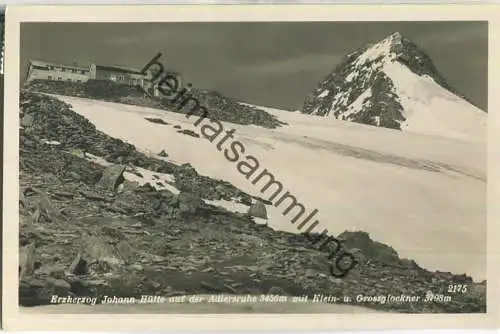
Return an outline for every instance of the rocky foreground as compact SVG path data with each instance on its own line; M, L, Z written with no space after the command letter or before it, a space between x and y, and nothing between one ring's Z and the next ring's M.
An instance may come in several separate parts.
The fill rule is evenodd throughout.
M275 231L268 227L255 224L250 216L231 212L223 208L207 204L204 200L223 199L249 204L252 197L228 183L201 176L189 165L176 165L168 161L168 151L156 156L149 156L136 150L134 146L100 132L87 120L73 111L69 105L49 96L23 91L20 98L20 277L19 301L22 306L47 305L52 295L138 297L142 295L172 296L190 294L274 294L296 296L321 294L353 297L351 304L395 312L414 312L477 313L486 311L485 282L475 284L469 276L440 272L429 272L410 260L400 259L396 250L374 241L365 232L345 232L338 237L346 241L343 247L361 249L360 263L344 278L338 279L329 274L328 254L315 249L304 235ZM158 190L150 184L140 185L125 178L125 173L136 173L138 167L157 173L173 175L172 186L180 191ZM421 296L420 302L400 303L355 302L358 294L374 296L391 294ZM429 291L436 295L451 296L446 301L422 302ZM467 285L466 293L448 293L448 287L453 284ZM107 167L88 160L89 155L103 158L108 163Z

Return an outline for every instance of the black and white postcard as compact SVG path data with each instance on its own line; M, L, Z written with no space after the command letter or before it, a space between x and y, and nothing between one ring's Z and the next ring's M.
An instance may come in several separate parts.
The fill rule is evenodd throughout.
M56 7L8 6L6 16L4 191L4 313L6 326L18 329L212 330L307 329L466 327L492 327L496 318L497 247L499 178L498 173L498 124L498 72L494 72L498 51L498 14L495 6L199 6Z

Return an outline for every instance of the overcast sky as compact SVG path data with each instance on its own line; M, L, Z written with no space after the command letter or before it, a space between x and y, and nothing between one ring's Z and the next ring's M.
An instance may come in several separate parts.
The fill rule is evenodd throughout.
M22 23L21 28L21 77L24 77L28 60L33 59L71 64L75 62L86 67L91 62L141 68L158 52L164 53L161 59L165 67L181 73L185 82L190 82L196 87L216 90L226 95L252 103L291 109L301 108L304 99L319 82L332 71L344 55L368 43L375 42L396 31L418 44L433 60L438 69L453 87L460 91L481 108L487 109L487 55L488 39L486 22L337 22L271 23L58 23Z

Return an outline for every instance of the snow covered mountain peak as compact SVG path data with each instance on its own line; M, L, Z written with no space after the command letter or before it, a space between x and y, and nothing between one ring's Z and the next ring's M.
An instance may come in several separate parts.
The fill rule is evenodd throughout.
M375 43L367 45L347 55L331 74L327 76L305 100L302 112L308 114L333 117L337 119L402 130L408 130L464 139L485 137L486 121L486 114L461 97L450 87L434 65L430 57L419 47L410 40L396 32ZM457 119L459 124L455 124Z
M398 32L390 35L385 38L377 43L367 46L362 54L357 57L356 64L359 65L364 65L368 61L376 61L374 60L389 61L395 59L401 51L401 47L403 43L403 39L402 35Z
M402 37L402 35L398 32L394 32L394 33L388 36L387 38L398 41L401 41Z
M405 40L406 42L406 38L403 37L401 33L397 32L395 32L393 33L382 40L382 42L391 44L391 45L395 46L402 45Z

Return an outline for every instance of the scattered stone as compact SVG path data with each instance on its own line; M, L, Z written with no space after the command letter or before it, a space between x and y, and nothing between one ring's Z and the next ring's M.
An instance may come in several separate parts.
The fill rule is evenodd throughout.
M317 276L315 271L311 269L307 269L305 273L305 277L308 277L309 278Z
M19 191L19 205L23 207L27 206L26 205L26 200L24 194L24 192L23 191Z
M53 292L54 292L53 295L57 295L61 296L68 295L71 287L71 285L67 282L65 280L52 278L47 278L47 282L49 287L52 288Z
M62 192L57 192L53 194L52 193L52 198L56 199L57 200L61 200L72 199L74 197L74 193Z
M142 265L138 264L131 264L133 265L129 265L128 268L135 271L143 271L144 269L144 268Z
M158 124L162 124L167 125L170 124L159 118L150 118L146 117L144 118L150 122Z
M206 282L202 281L200 284L207 292L211 293L215 293L219 292L219 289L218 289L214 286Z
M90 271L99 272L107 272L117 270L124 262L114 253L112 248L101 238L96 236L88 236L84 238L84 250L83 257L88 265Z
M41 192L37 189L32 187L26 187L23 192L24 195L28 197L38 193L40 193Z
M34 213L32 217L34 223L47 222L51 222L54 211L53 210L52 205L48 197L45 193L40 193L39 196L40 196L37 203L35 212Z
M112 191L115 191L121 183L123 183L125 179L123 175L125 170L125 166L121 165L117 165L106 168L104 171L101 178L98 183L99 185Z
M67 270L68 273L76 275L82 275L86 273L86 267L87 263L82 258L81 253L78 253L77 255Z
M186 129L177 131L179 133L185 134L193 137L198 138L200 137L200 135L193 131L191 130Z
M125 240L121 240L116 246L118 252L125 263L126 264L132 264L136 262L137 260L135 253L131 246Z
M19 274L21 280L25 277L33 275L35 268L35 250L36 248L34 243L31 243L26 246L21 248L19 252Z
M125 238L124 234L116 228L114 227L106 226L102 226L101 229L103 235L109 237L113 239L120 240L124 240Z
M124 180L122 184L121 185L121 192L131 191L137 189L140 185L140 183L136 181L134 181Z
M24 115L20 121L20 125L24 128L27 128L32 126L34 121L33 115L27 114L25 115Z
M199 195L187 192L181 192L170 201L170 205L177 209L178 215L183 216L188 216L196 214L199 208L202 206L203 202Z
M50 277L45 279L27 278L21 281L19 287L19 294L20 306L32 306L48 304L53 295L66 296L70 295L71 285L67 282L63 280L51 278Z
M270 295L274 295L285 296L286 294L284 290L280 287L279 287L274 286L270 288L267 294Z
M265 206L262 202L258 201L255 202L255 203L251 205L249 209L248 214L253 217L265 219L268 219L267 212L267 210Z
M237 294L238 291L235 288L228 284L224 284L224 287L228 289L232 294Z
M107 201L109 200L105 197L101 195L96 192L88 191L84 191L80 190L79 192L84 198L95 201Z
M131 173L142 178L144 177L143 174L136 170L132 171L131 172Z

